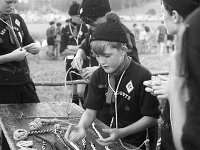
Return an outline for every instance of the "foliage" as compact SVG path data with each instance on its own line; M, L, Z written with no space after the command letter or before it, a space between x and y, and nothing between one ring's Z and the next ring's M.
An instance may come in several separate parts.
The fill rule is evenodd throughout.
M53 8L62 12L67 12L67 11L73 0L64 0L66 1L60 0L28 0L28 3L22 0L18 6L18 10L23 11L29 11L27 10L37 11L41 12L44 8L45 7L49 8ZM156 0L109 0L110 4L111 4L111 8L115 11L116 11L120 10L134 7L138 7L146 3L152 2ZM81 0L75 0L79 3L81 3L83 1ZM47 11L46 13L48 13ZM44 7L41 7L42 6Z

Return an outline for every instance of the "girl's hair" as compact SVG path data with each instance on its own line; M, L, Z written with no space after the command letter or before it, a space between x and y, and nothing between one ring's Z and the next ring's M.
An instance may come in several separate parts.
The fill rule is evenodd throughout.
M120 49L126 51L124 52L129 52L131 51L127 48L125 43L114 42L106 41L100 41L96 40L98 41L92 41L91 44L92 51L96 54L101 55L103 55L106 48L109 46L112 48L115 48L119 50Z

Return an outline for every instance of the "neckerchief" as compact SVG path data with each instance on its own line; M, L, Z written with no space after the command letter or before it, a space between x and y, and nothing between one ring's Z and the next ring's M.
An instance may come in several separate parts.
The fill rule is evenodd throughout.
M131 61L131 58L127 56L125 56L124 61L122 63L114 73L110 74L108 74L110 80L107 82L110 82L110 86L108 86L108 89L106 99L106 103L111 104L109 103L114 102L114 91L112 90L113 88L115 91L115 78L119 77L128 67ZM112 87L112 89L110 88Z
M19 42L14 31L12 22L11 17L10 15L6 15L2 14L0 17L2 21L6 24L7 24L7 27L6 27L9 33L10 40L12 44L16 44L18 48L21 47Z

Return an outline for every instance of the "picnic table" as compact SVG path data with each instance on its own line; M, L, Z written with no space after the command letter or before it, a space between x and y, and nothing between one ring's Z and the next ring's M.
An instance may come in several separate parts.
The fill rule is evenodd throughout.
M59 136L55 133L55 124L45 124L38 130L34 131L30 131L28 124L33 121L37 118L50 119L56 119L62 122L62 127L63 125L67 128L69 124L77 124L79 121L81 116L84 111L82 108L75 104L66 102L61 103L40 103L18 104L0 104L0 115L1 119L0 122L0 126L6 138L11 150L18 150L17 143L18 141L14 140L13 134L16 129L25 129L29 133L26 140L30 140L33 141L33 148L40 150L45 150L43 149L49 150L53 149L55 145L60 145L62 150L67 150L71 149L75 150L77 149L94 150L94 145L97 150L102 150L106 148L98 144L95 139L99 138L95 130L92 125L87 131L87 134L85 140L86 146L82 140L76 143L70 143L69 141L62 141L65 132L60 131L58 132ZM101 128L109 128L107 126L97 119L94 122L95 129L104 137L109 136L102 132ZM119 150L124 149L119 142L117 142L109 146L109 150ZM136 147L125 144L130 148L134 148ZM44 142L48 141L45 146Z

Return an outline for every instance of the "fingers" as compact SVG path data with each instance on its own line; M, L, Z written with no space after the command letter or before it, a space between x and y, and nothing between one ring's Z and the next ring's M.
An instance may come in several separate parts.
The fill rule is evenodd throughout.
M152 81L150 80L145 81L143 83L144 85L149 87L150 86L151 86Z
M168 81L169 78L167 76L159 75L157 76L163 81Z
M96 142L101 145L103 146L107 146L112 144L113 143L114 143L111 138L112 137L109 137L105 139L96 139Z
M64 137L65 137L65 139L69 140L69 136L73 128L72 125L69 125Z
M76 69L80 71L81 69L82 71L82 63L83 65L82 60L81 58L73 58L75 59L71 62L71 66Z
M29 53L27 51L25 54L25 57L29 55Z

